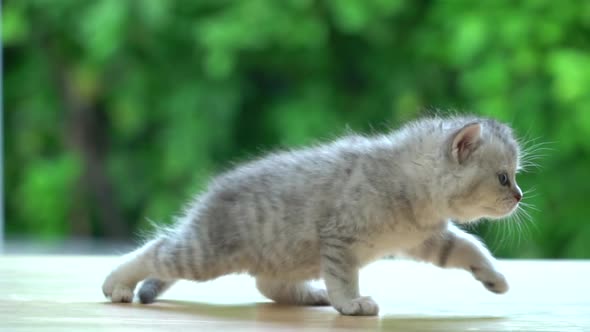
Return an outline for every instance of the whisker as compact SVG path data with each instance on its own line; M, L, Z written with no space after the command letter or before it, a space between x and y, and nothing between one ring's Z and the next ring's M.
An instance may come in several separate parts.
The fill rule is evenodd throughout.
M500 222L499 232L498 232L495 234L497 239L500 239L496 242L499 242L499 246L505 247L505 242L507 238L506 234L508 233L509 234L510 232L508 228L508 227L504 221Z
M530 240L531 238L531 234L530 229L527 222L528 217L526 217L526 211L523 209L519 209L521 216L521 223L523 230L523 238L526 240Z
M526 205L519 209L524 216L526 216L522 219L525 221L525 225L530 226L531 224L537 233L539 230L538 226L534 221L531 215L526 209L533 209L537 211L541 211L540 210L533 206L529 204L530 205Z
M519 232L517 218L515 223L514 219L511 223L510 221L510 226L512 230L511 238L512 240L512 248L517 247L520 243Z
M531 199L537 197L541 196L540 195L540 193L523 193L523 200L526 200Z
M524 205L525 206L523 208L519 209L520 212L524 214L527 218L532 220L532 217L529 212L524 209L524 208L525 207L529 208L533 208L532 206L528 207L530 206ZM538 208L537 211L539 211Z
M528 203L521 201L519 204L524 208L528 208L536 211L540 211L540 209L539 209L532 204L533 203ZM522 210L522 211L526 213L526 211Z
M517 233L515 239L515 245L518 246L520 245L520 236L519 238L520 229L518 229L519 219L518 211L515 211L515 212L512 216L511 224L515 225L513 226L516 230Z
M526 194L528 193L535 192L537 190L537 186L533 186L529 188L522 193Z
M540 161L544 159L549 156L551 152L557 150L553 147L556 142L548 141L539 141L543 138L540 137L530 139L524 138L518 141L521 147L518 164L519 164L518 171L527 171L531 169L539 170L541 167Z
M532 198L538 197L542 194L538 193L534 193L532 194L528 194L524 195L523 193L523 200L530 200Z
M527 220L528 221L528 225L531 226L531 224L533 228L536 233L537 235L538 233L539 235L540 231L538 224L534 222L534 221L532 218Z
M538 141L542 139L541 137L536 137L538 138L527 140L529 141L521 140L520 139L519 143L522 147L522 150L526 152L540 147L553 146L558 142L554 141ZM550 148L553 149L555 148Z
M509 233L509 237L508 237L510 248L514 248L515 244L515 234L518 232L515 226L513 221L511 219L513 218L506 220L507 226L508 224Z
M521 216L518 209L517 211L517 220L516 224L518 229L518 247L520 247L523 241L523 228L521 218Z

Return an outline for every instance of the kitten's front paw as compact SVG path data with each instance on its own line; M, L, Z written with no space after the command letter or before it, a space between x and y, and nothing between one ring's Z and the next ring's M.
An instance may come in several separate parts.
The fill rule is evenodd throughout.
M379 310L378 304L370 297L360 297L344 303L334 306L340 313L344 315L367 316L374 316L378 314Z
M508 292L509 287L505 277L499 272L493 269L485 268L471 267L471 270L474 276L477 280L481 281L484 286L490 291L494 293L501 294Z
M116 279L113 273L107 277L102 286L102 290L104 295L108 298L114 303L129 303L133 301L134 293L133 294L134 289L131 287L122 283Z

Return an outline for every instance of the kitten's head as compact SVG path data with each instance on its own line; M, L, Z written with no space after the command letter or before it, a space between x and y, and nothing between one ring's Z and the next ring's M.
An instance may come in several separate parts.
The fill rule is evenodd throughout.
M450 187L453 188L448 199L448 204L452 214L459 222L466 222L484 218L490 218L494 219L508 216L516 210L523 194L516 181L516 174L519 167L519 158L520 148L509 127L493 120L479 119L466 124L452 132L446 144L448 165L450 169L453 183Z

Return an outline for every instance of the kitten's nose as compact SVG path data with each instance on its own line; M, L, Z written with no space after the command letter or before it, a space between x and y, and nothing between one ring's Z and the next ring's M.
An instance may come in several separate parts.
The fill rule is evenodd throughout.
M522 196L521 192L514 192L513 194L515 199L516 199L517 203L518 201L519 203L522 198Z

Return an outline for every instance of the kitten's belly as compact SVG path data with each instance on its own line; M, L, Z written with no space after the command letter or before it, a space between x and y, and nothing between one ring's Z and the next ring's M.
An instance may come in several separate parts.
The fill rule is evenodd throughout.
M301 241L298 246L290 247L277 246L271 249L260 252L258 257L251 262L248 272L254 276L262 276L272 278L278 278L284 280L290 280L294 281L316 279L320 278L320 258L319 247L315 241Z
M360 266L363 266L383 257L399 253L419 245L432 235L431 233L406 231L408 232L388 232L377 234L357 243L354 248L355 253Z
M275 265L277 264L270 265L265 268L259 268L249 269L249 273L253 276L261 276L270 278L274 278L282 280L297 281L301 281L320 278L320 269L319 258L317 263L312 264L293 266L295 265Z

